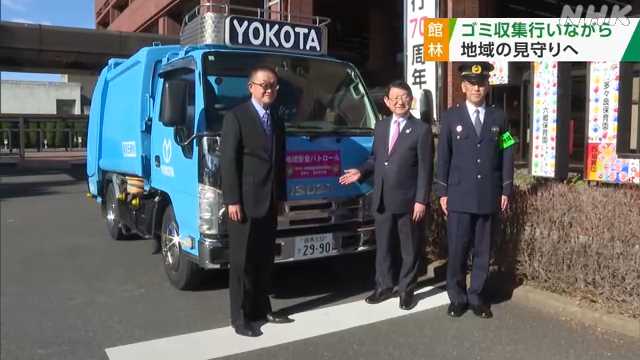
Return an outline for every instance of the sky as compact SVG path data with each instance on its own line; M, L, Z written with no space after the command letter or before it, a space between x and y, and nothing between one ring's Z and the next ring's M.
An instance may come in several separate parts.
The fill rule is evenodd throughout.
M7 21L48 25L86 28L95 29L94 10L94 0L0 0L0 20ZM61 81L60 75L54 74L37 74L21 73L1 72L0 77L4 80L22 80L45 81Z

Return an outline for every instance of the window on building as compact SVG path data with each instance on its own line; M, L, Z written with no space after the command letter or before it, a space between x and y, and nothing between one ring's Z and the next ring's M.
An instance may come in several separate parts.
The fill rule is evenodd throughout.
M72 99L57 99L56 102L56 114L61 115L70 115L75 114L76 102L76 100Z
M640 63L622 63L620 69L620 93L617 147L618 156L622 158L640 158Z

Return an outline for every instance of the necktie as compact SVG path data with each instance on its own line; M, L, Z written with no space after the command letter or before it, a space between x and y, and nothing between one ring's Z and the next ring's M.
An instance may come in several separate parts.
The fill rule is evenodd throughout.
M474 113L475 113L474 124L475 129L478 136L479 137L481 133L482 127L482 123L480 119L480 113L479 109L476 109Z
M400 120L396 118L393 122L391 138L390 141L388 151L391 152L395 144L400 132Z
M271 152L272 140L271 121L270 117L270 113L268 111L263 114L261 121L266 135L266 137L267 145L269 149Z

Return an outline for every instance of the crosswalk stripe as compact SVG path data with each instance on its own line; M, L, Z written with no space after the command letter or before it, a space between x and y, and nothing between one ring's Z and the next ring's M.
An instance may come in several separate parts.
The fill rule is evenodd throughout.
M110 360L169 359L198 360L212 359L232 355L319 336L377 322L412 314L448 304L449 300L446 292L439 289L443 282L432 287L426 287L416 292L417 305L409 311L399 309L397 298L375 305L370 305L361 300L294 314L290 317L296 321L288 324L266 324L261 327L263 335L257 338L238 336L230 326L226 327L158 339L109 348L105 350Z

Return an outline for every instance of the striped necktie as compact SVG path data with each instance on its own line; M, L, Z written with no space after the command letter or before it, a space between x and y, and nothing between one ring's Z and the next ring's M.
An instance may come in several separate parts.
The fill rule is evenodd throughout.
M475 113L474 124L475 129L478 136L479 137L481 133L482 127L482 123L480 119L480 110L478 109L476 109L474 113Z
M265 132L266 136L267 145L269 149L269 151L271 151L272 145L272 134L271 123L271 119L269 111L266 111L263 115L261 119L262 125Z

